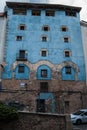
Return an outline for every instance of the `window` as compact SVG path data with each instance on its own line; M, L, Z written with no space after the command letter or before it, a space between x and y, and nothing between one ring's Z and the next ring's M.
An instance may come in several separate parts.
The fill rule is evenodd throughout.
M70 57L70 52L71 51L67 50L65 52L65 57Z
M76 13L77 12L68 10L64 13L66 13L66 16L72 16L76 17Z
M59 29L64 32L68 31L68 28L65 26L63 26Z
M41 11L39 10L32 10L32 15L35 16L40 16L41 15Z
M70 66L66 66L65 69L65 73L67 74L71 74L71 67Z
M23 40L23 36L16 36L16 41L22 41Z
M13 14L16 15L26 15L27 11L25 8L16 8L14 9L13 10Z
M27 55L25 50L20 50L18 54L17 55L16 60L19 61L27 61Z
M55 11L49 10L46 11L46 16L54 16L55 15Z
M18 28L20 30L25 30L26 28L27 27L23 24L20 24Z
M64 37L63 40L65 43L69 43L70 42L70 38L68 37Z
M47 42L47 37L46 36L42 36L42 42Z
M48 70L44 69L42 70L41 71L41 77L46 78L47 78L47 71Z
M48 82L40 82L40 91L43 92L48 92Z
M47 55L47 50L41 50L41 56L46 57Z
M50 29L50 27L48 26L43 26L42 29L44 31L49 31Z
M18 69L18 73L24 73L24 66L19 65Z
M20 58L25 58L25 50L20 50L19 55Z

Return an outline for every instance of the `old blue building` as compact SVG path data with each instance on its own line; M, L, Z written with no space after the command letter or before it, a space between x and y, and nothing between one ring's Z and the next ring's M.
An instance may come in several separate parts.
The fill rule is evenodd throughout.
M76 85L77 87L77 82L85 82L85 71L84 56L82 42L80 22L80 18L79 13L81 9L80 7L75 7L62 5L50 4L34 3L8 2L6 3L7 9L7 19L8 17L7 26L7 35L5 51L4 60L5 58L5 64L2 75L3 82L3 86L6 88L10 88L11 89L15 87L15 89L21 89L21 85L27 86L27 89L40 92L38 93L40 94L35 97L37 101L37 111L39 111L39 107L42 107L44 112L46 110L45 105L48 101L51 105L53 113L55 111L55 107L54 98L55 98L54 93L55 92L59 91L61 89L66 91L71 86L71 89L73 89L72 84ZM65 90L65 83L64 85L65 80L67 83L67 87ZM59 82L63 83L61 88ZM32 85L29 85L29 82L32 82ZM50 99L52 100L51 103L50 103ZM79 85L78 88L79 90Z

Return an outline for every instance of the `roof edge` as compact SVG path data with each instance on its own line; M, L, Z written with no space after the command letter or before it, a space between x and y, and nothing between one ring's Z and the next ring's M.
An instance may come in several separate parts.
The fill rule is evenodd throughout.
M25 8L34 8L47 9L48 8L49 10L49 8L63 10L69 10L67 9L72 10L79 12L80 12L81 8L82 7L71 6L67 5L55 4L49 4L45 3L47 4L43 3L31 3L17 2L6 2L6 4L7 6L12 8L16 7L20 7L20 8L25 6Z

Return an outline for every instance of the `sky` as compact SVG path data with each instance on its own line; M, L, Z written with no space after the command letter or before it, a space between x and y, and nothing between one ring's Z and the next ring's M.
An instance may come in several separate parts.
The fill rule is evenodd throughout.
M55 4L60 4L73 6L82 7L80 14L80 19L86 21L87 21L87 0L48 0L50 3ZM23 1L21 2L32 1L30 2L35 1L41 1L42 3L43 0L0 0L0 12L3 12L6 1L17 1L15 2L20 1L18 2ZM44 0L45 1L47 0Z

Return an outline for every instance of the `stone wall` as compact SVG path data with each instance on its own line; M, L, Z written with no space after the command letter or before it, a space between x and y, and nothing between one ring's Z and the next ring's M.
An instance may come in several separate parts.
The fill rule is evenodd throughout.
M21 112L19 118L19 120L14 122L12 122L8 124L0 124L0 130L54 130L52 129L57 130L72 130L72 124L70 120L70 116L69 115L65 115L61 114L62 115L54 114L56 115L50 114L35 113Z
M87 103L83 101L86 100L87 100L87 91L86 87L85 82L75 81L65 81L52 80L48 81L44 81L45 82L48 82L49 86L48 90L48 94L49 92L53 93L54 97L54 101L55 107L54 113L70 113L75 111L81 108L85 108L87 107ZM36 101L38 96L40 92L40 82L43 82L42 80L31 80L31 84L29 84L29 80L18 80L12 79L10 80L2 80L2 83L3 89L0 93L0 100L5 102L7 103L11 101L16 101L25 104L25 107L26 105L28 111L32 112L36 112L36 106L37 102ZM52 102L51 100L47 100L46 103L46 113L51 112L51 106L52 106L51 102ZM21 82L26 83L27 83L27 86L21 87L20 84Z

